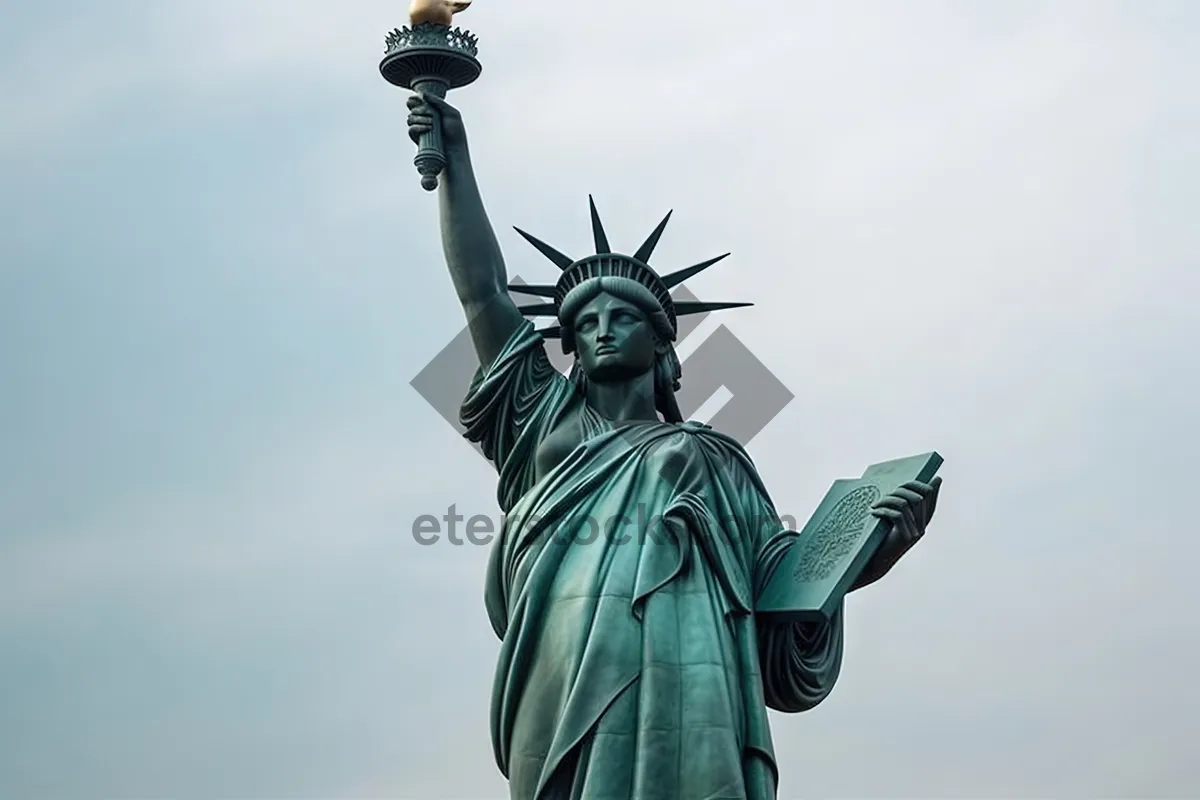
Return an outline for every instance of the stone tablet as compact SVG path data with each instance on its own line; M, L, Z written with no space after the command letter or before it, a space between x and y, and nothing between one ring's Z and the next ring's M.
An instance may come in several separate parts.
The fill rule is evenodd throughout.
M881 543L889 527L888 523L871 514L873 504L910 481L931 482L944 460L933 452L873 465L859 479L842 479L835 482L801 532L798 541L783 557L756 604L756 613L785 615L800 621L826 621L858 577Z

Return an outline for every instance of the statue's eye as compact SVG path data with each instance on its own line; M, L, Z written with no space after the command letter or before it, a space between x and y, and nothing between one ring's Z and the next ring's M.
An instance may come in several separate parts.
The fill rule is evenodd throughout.
M589 316L578 321L576 325L576 330L583 332L595 327L596 321L595 317Z

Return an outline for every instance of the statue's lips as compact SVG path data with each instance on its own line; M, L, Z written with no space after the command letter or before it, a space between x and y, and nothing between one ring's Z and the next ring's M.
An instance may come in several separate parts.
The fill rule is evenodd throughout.
M606 355L611 355L616 354L619 352L617 348L612 346L601 346L596 349L595 353L597 356Z

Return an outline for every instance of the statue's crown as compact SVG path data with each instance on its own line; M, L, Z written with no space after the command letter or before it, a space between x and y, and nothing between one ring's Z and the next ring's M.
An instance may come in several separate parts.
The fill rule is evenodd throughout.
M632 256L612 252L594 202L589 195L592 229L596 253L576 260L517 227L517 232L563 271L555 285L510 285L509 289L515 292L550 298L551 302L523 306L519 308L526 316L552 316L558 318L559 325L541 329L542 335L549 338L559 338L563 324L569 323L560 316L562 303L571 290L590 279L610 276L630 279L645 287L656 299L669 320L672 338L676 332L678 316L753 305L749 303L713 303L694 301L673 301L670 289L727 257L727 253L661 277L648 262L671 216L669 212Z

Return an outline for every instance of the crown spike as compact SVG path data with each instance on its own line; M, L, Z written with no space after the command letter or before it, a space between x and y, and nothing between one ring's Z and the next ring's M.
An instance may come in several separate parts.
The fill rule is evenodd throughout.
M721 255L687 268L683 269L662 277L663 283L669 288L674 287L704 270L729 256L730 252Z
M713 302L691 301L679 301L674 304L676 315L681 316L734 308L752 306L754 303L740 302Z
M555 296L555 286L545 285L523 284L508 284L508 290L515 293L541 297L549 297L551 298Z
M551 327L544 328L537 331L543 338L561 338L561 326L549 326Z
M565 270L569 266L574 263L574 259L564 254L533 236L522 230L513 226L516 231L540 252L561 269Z
M599 215L591 195L589 193L589 203L592 228L596 251L596 254L608 254L612 252Z
M649 259L661 236L673 212L669 211L663 219L646 240L638 249L633 258L644 263L648 263Z
M557 316L557 309L555 303L541 303L523 306L518 306L518 310L525 316Z

